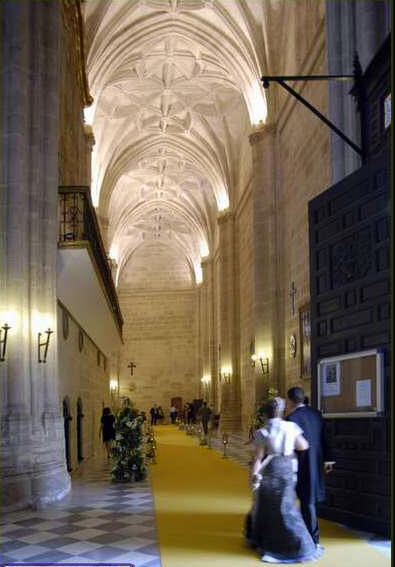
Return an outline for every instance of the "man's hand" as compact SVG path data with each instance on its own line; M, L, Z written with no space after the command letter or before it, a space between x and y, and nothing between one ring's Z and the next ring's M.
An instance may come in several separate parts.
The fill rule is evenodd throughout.
M328 474L333 471L335 463L337 462L333 461L326 461L328 462L324 462L324 470L325 474Z

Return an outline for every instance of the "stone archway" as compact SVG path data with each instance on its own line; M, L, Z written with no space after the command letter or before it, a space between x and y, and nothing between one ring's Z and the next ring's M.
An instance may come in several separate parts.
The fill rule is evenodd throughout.
M72 419L70 408L70 401L67 395L63 400L63 414L64 424L65 446L65 452L66 464L68 472L72 472L71 459L71 430L70 423Z
M77 420L76 424L77 436L77 459L79 463L84 459L83 452L83 421L84 415L83 410L83 406L81 398L78 398L77 405Z

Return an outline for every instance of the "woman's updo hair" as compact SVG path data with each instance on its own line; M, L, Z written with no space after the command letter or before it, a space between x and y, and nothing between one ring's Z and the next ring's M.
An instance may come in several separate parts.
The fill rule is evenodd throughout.
M274 398L269 398L263 407L263 412L266 417L270 419L272 418L279 417L283 414L285 407L285 400L280 397L272 397Z

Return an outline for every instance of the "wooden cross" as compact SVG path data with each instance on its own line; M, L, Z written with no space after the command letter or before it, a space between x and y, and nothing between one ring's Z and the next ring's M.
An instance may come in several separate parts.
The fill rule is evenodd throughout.
M129 367L131 371L131 376L133 376L134 372L133 374L133 369L137 367L136 366L133 362L129 362L131 363L128 365L128 369Z
M289 294L292 299L292 315L295 315L295 296L297 291L295 286L295 282L293 281L292 281L290 293Z

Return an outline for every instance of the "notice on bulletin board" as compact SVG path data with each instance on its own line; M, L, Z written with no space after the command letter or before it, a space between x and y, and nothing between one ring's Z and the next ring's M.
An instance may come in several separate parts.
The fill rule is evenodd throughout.
M356 380L356 407L370 407L372 404L372 379L364 379L362 380Z
M384 353L377 349L363 351L327 358L319 361L317 370L318 380L317 386L318 402L318 407L322 412L324 416L341 417L375 416L384 411L383 387L384 375Z
M340 395L340 385L341 371L340 362L334 362L336 363L324 364L322 372L322 393L323 397L336 396Z

